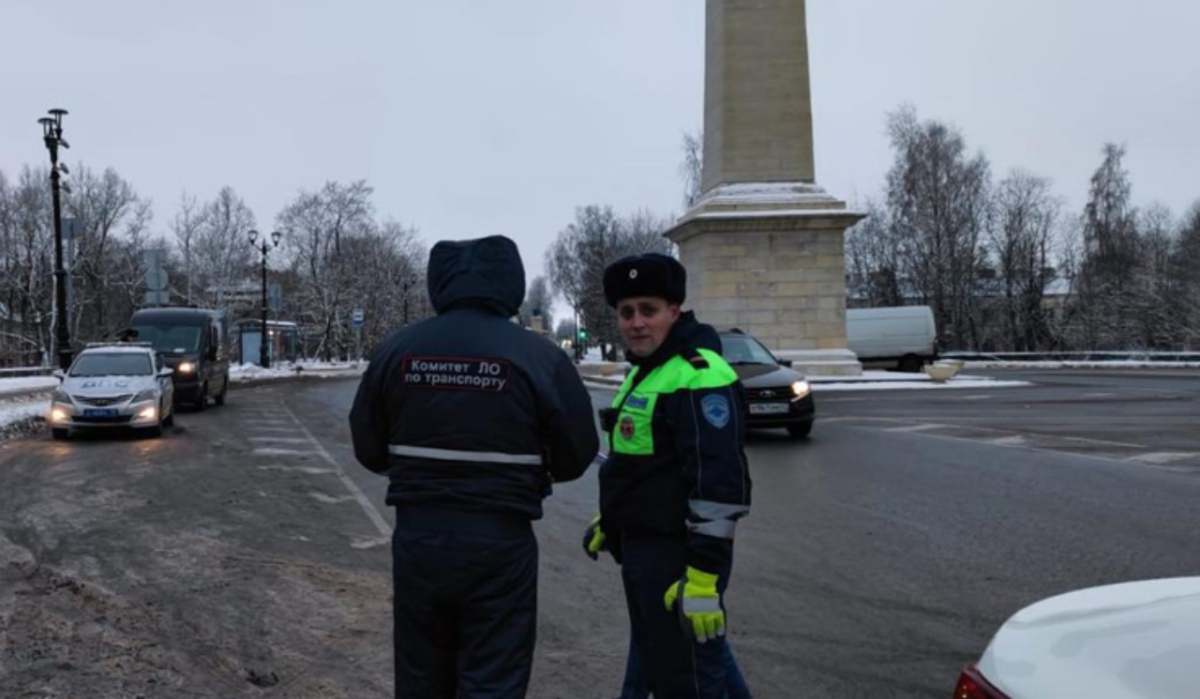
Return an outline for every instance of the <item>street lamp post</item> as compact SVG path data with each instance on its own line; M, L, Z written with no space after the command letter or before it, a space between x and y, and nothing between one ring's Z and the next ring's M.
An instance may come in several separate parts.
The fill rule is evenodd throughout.
M44 142L49 152L51 161L51 178L55 235L55 271L56 293L55 297L56 345L60 368L64 370L69 369L73 356L71 345L66 293L66 272L64 267L63 238L60 191L60 169L66 171L65 165L60 166L58 162L58 147L69 148L69 144L62 137L62 117L69 112L62 109L51 109L48 116L37 120L43 127Z
M270 364L268 345L269 338L268 329L268 314L266 266L267 256L270 250L278 247L282 234L278 231L274 231L268 236L263 236L260 244L258 240L259 232L255 230L249 230L249 243L261 252L261 273L262 295L260 358L260 367L269 368Z

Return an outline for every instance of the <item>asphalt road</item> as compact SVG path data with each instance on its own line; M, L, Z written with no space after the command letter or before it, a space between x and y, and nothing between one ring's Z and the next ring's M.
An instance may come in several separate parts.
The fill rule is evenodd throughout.
M817 394L819 419L811 440L793 443L782 432L756 434L748 449L755 486L754 511L739 529L734 579L728 598L733 645L757 697L947 697L961 666L979 655L995 627L1017 609L1042 597L1085 586L1143 578L1197 574L1194 554L1200 522L1193 506L1200 492L1200 372L1053 372L1017 375L1038 384L1029 388ZM0 445L0 697L390 697L390 560L383 536L392 515L382 504L384 481L354 465L344 421L355 383L329 380L237 391L226 408L179 416L179 427L160 442L133 438L54 443L45 434ZM558 486L537 529L541 547L539 644L531 698L616 697L628 638L618 572L612 561L590 562L579 550L581 531L597 507L594 468L578 482Z

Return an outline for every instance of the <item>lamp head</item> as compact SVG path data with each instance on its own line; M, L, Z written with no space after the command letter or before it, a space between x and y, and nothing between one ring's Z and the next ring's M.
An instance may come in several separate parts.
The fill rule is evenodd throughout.
M274 246L278 246L282 237L282 233L279 231L274 231L271 235L272 241Z
M257 230L251 229L248 233L250 243L253 245L256 243L259 234Z

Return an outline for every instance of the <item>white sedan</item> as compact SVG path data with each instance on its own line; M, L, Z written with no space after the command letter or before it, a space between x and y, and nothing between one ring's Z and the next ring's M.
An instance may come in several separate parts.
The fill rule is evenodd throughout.
M121 344L90 347L79 354L67 372L55 371L62 384L53 393L47 419L55 439L67 439L72 429L143 428L155 436L161 436L164 426L170 426L174 421L172 371L149 346L134 344Z
M979 662L963 671L953 699L1062 699L1072 697L1092 699L1183 699L1200 696L1200 576L1127 583L1086 589L1043 600L1018 612L999 629Z

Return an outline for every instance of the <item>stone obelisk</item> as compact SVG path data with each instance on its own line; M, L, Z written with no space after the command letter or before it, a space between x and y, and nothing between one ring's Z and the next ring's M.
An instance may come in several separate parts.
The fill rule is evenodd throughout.
M805 0L707 0L706 67L702 195L667 236L679 246L680 258L689 271L688 302L703 321L724 328L738 327L758 337L780 356L792 360L805 373L855 375L862 372L855 356L845 348L844 231L864 217L816 185Z

